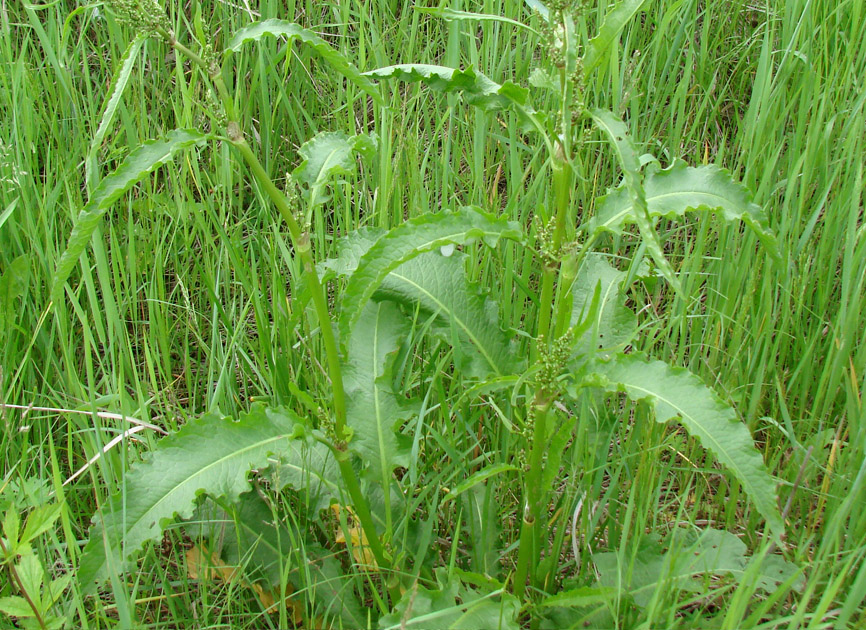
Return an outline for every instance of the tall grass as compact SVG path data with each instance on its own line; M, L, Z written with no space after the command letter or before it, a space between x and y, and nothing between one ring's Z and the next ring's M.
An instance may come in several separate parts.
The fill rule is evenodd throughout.
M660 591L641 617L615 620L619 627L689 626L709 610L717 627L855 628L866 622L866 513L866 232L863 207L866 148L866 11L858 1L658 2L623 34L621 50L590 89L589 98L624 113L639 144L668 161L681 154L693 164L721 161L754 189L782 243L783 263L773 263L750 237L710 217L666 226L668 255L682 275L682 295L651 286L631 298L640 305L647 349L699 374L740 409L780 486L787 518L788 556L804 567L804 588L765 595L745 581L731 591L722 611L699 595L685 608ZM61 521L42 541L41 558L55 572L74 571L90 515L123 480L122 472L159 437L149 429L122 440L66 487L60 484L132 425L94 414L105 410L174 430L190 416L216 409L233 414L259 398L280 402L328 389L322 370L302 370L313 335L292 333L303 319L286 298L303 286L281 224L223 145L178 163L118 202L94 238L64 299L48 307L49 283L75 216L87 198L83 165L115 67L132 35L98 7L61 0L47 4L6 3L0 10L0 274L16 268L21 290L0 298L0 402L64 411L1 409L3 478L23 509L53 494L67 501ZM245 84L242 116L254 122L254 137L266 168L277 181L297 163L297 147L317 131L377 132L380 143L379 161L335 189L333 202L314 218L314 247L323 259L338 236L365 224L387 227L456 202L493 207L525 224L547 193L528 184L546 166L518 131L516 117L486 115L415 86L389 85L392 112L369 111L364 97L305 54L272 42L238 54L235 77ZM562 488L560 524L586 490L594 506L595 542L626 557L637 552L632 532L680 521L714 524L758 546L757 517L735 500L740 491L708 465L699 447L660 426L599 420L596 434L578 437L581 462L596 462L595 469L565 471L565 478L583 476L582 486ZM391 0L362 3L267 1L252 4L202 3L204 17L223 39L254 16L290 18L320 33L364 69L408 61L476 66L492 77L526 80L535 43L529 34L495 22L443 22ZM184 569L182 539L169 535L164 546L150 550L129 583L112 583L113 602L82 598L74 582L65 604L76 626L110 625L276 627L280 624L234 587L191 580ZM483 463L507 462L515 446L492 408L472 409L465 426L453 423L449 354L436 347L402 360L402 383L426 393L409 475L438 481L405 508L426 514L438 507L437 487L455 485ZM174 127L203 124L207 113L188 108L177 90L203 91L164 49L139 58L99 160L103 175L134 145ZM424 552L482 573L501 559L488 554L490 536L516 540L515 497L476 496L447 504ZM523 253L509 245L472 261L472 274L506 305L505 316L517 327L537 289L522 283ZM615 164L600 162L592 178L577 183L579 199L592 200L615 176ZM527 19L521 3L486 0L451 7ZM181 29L192 16L185 5L171 2L168 13ZM633 242L626 238L607 243L611 253L634 254ZM575 575L588 575L588 557L573 559Z

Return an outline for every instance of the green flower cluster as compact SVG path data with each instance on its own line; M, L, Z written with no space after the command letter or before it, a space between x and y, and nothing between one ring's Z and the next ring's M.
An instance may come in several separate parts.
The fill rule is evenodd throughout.
M148 33L167 32L171 30L171 25L163 8L157 0L107 0L106 4L118 18L121 22L130 26L137 30L142 30Z
M563 373L570 358L575 339L573 329L569 329L566 333L549 344L546 343L544 335L538 335L538 342L540 354L537 381L541 389L548 394L554 394L562 389L559 378Z

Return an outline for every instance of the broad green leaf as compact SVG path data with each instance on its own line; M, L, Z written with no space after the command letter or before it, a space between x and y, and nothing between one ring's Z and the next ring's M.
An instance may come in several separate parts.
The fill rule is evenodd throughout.
M470 282L466 276L465 254L457 252L447 257L435 250L421 255L394 269L381 284L376 294L378 299L388 299L421 306L424 312L439 315L434 331L439 337L453 344L455 330L461 343L455 360L467 378L483 379L521 373L525 366L524 358L520 357L514 341L502 328L497 304L488 298L477 283Z
M13 596L9 596L0 598L0 612L19 618L24 618L34 616L34 611L23 597Z
M428 589L415 583L403 596L390 613L379 619L379 627L384 630L403 630L407 628L430 630L518 630L517 614L521 608L517 598L501 590L477 590L463 584L457 576L448 574L446 569L436 569L438 589Z
M560 419L557 424L553 426L552 433L545 445L545 464L542 470L541 481L541 487L546 488L553 487L560 474L560 466L563 454L573 435L574 421Z
M318 516L319 512L329 506L333 500L340 500L343 486L339 468L329 448L324 444L308 436L291 440L275 465L270 480L274 487L280 490L288 486L293 487L310 511L313 516Z
M587 368L594 375L582 384L600 386L611 392L624 392L631 400L648 402L654 409L657 421L662 423L675 419L711 453L719 463L726 467L740 483L759 512L766 520L773 535L778 539L784 534L784 526L777 504L775 482L768 472L747 427L738 418L732 407L723 401L696 376L684 368L674 367L660 361L648 361L644 353L618 354L608 361L596 361Z
M275 37L285 37L290 44L295 39L311 47L314 52L334 69L370 96L379 105L386 105L376 85L360 72L352 62L315 33L289 21L272 18L264 21L255 23L243 28L234 35L225 48L226 55L239 51L245 43L258 40L267 35Z
M751 192L734 180L729 172L714 165L690 167L682 160L676 160L669 168L662 170L654 165L648 165L643 183L648 211L652 219L663 217L670 219L680 217L689 211L716 211L728 222L741 221L755 233L774 258L779 256L776 239L769 227L766 215L761 207L752 202ZM631 196L624 184L598 200L595 215L588 225L590 232L603 230L621 234L623 225L634 222L636 213Z
M328 618L337 617L342 623L323 627L369 628L368 610L359 600L354 589L354 576L344 574L339 558L333 552L316 545L307 544L303 551L305 564L289 573L288 580L297 586L298 592L310 592L318 610Z
M3 518L2 529L4 536L11 546L10 555L14 556L18 552L17 547L19 544L19 539L21 520L21 515L13 505L7 508Z
M20 541L25 544L33 541L43 533L50 529L61 515L63 507L62 503L56 502L50 504L37 507L28 515L24 529L21 535Z
M65 627L68 627L67 623L68 619L64 616L60 617L49 615L43 616L43 625L41 627L34 618L22 620L21 624L22 630L61 630Z
M534 87L550 90L559 94L561 89L558 79L553 76L550 72L540 67L536 67L530 75L528 81Z
M72 573L68 573L50 581L46 586L43 593L42 601L45 608L48 609L56 603L64 593L75 575Z
M470 66L463 70L443 66L419 64L404 64L380 68L366 73L365 76L381 79L395 79L411 83L420 82L437 91L449 93L454 92L462 93L467 102L485 111L496 111L512 107L530 117L533 111L528 105L528 90L508 81L502 86Z
M418 305L425 314L438 314L438 322L433 331L449 344L453 339L451 330L455 330L464 346L458 361L465 376L481 379L521 373L525 363L517 354L514 343L500 325L496 304L486 297L478 285L469 281L465 269L466 254L457 251L446 257L438 249L423 254L399 266L388 274L373 295L376 300L392 300L413 308ZM338 246L339 256L323 263L322 267L343 278L354 272L361 258L385 232L381 230L363 229L352 233L340 241Z
M623 185L629 196L633 209L632 216L639 229L641 237L658 268L671 285L680 293L681 287L672 267L665 257L659 240L650 217L642 181L639 162L636 149L625 124L610 111L598 109L592 109L590 114L596 126L607 136L623 169Z
M803 576L803 569L787 561L781 555L770 555L765 557L753 556L749 565L760 563L756 586L768 593L775 593L781 585L787 582L794 590L801 591L806 587L806 581ZM751 567L747 567L747 573Z
M343 371L344 386L347 397L347 424L353 431L350 445L368 466L369 474L388 489L393 470L399 466L408 466L412 440L398 431L400 425L411 417L414 409L394 391L392 370L397 351L409 328L408 321L395 305L389 302L369 302L357 322L354 335L347 348L347 360ZM386 491L386 500L390 497Z
M137 60L139 51L149 35L140 31L130 43L121 58L121 62L116 71L112 81L110 94L104 103L100 117L100 122L91 142L86 159L85 175L86 187L88 191L92 190L93 183L98 177L97 155L108 130L114 119L122 95L125 90Z
M561 592L543 599L538 605L545 607L559 606L564 607L584 607L601 604L616 599L617 589L601 587L580 587L570 590Z
M538 35L537 31L529 26L518 21L500 15L492 14L475 13L439 7L417 7L416 5L415 10L449 21L461 21L468 20L496 22L504 23L527 30L536 35Z
M195 130L180 129L169 132L164 139L145 142L130 153L113 173L101 180L78 217L53 278L51 294L51 301L57 301L62 297L64 285L99 224L103 215L112 204L134 185L159 167L171 160L177 152L183 149L203 143L209 137Z
M351 232L338 240L336 247L337 255L318 264L319 272L323 281L335 278L347 278L355 272L361 259L369 250L388 231L382 228L364 227Z
M245 576L252 581L263 582L270 588L280 584L281 574L286 564L292 562L291 555L297 538L281 523L275 522L273 511L256 490L242 493L229 507L228 512L209 499L196 509L193 518L185 527L187 534L195 540L201 538L208 541L207 549L218 555L228 566L243 567Z
M457 211L422 215L405 222L382 236L361 258L344 291L339 324L343 343L347 343L351 336L353 326L364 306L389 274L402 264L421 254L449 244L462 245L481 240L490 247L495 246L500 238L521 239L522 233L518 224L471 207L464 207Z
M284 573L295 592L305 594L292 596L296 601L303 597L311 601L319 614L339 617L347 627L360 628L366 626L366 613L358 601L353 589L351 579L343 575L340 565L335 556L309 540L299 544L297 533L291 531L284 522L275 521L272 509L256 491L243 493L233 507L233 513L227 513L212 501L207 501L196 511L195 518L186 527L187 533L194 538L202 537L210 541L208 548L216 552L227 567L242 567L249 580L262 583L267 591L278 588Z
M633 311L625 306L625 289L623 285L628 273L616 269L609 264L603 254L591 252L584 259L572 288L572 312L571 325L576 326L588 315L593 314L593 321L585 334L577 340L575 349L579 352L585 354L599 350L620 349L633 340L637 330L637 318ZM591 304L597 287L600 288L599 303L594 313L591 313Z
M708 576L728 576L739 582L750 569L750 564L761 559L748 557L746 545L734 534L716 529L710 529L699 532L675 530L661 542L656 535L646 536L641 542L638 552L631 567L620 565L616 553L605 552L593 554L593 561L600 575L600 585L612 590L620 586L628 593L639 607L646 607L659 589L668 592L674 590L704 593ZM759 567L760 575L758 586L768 592L772 592L776 585L794 574L797 569L777 556L772 556L764 559L765 566Z
M32 552L27 552L22 555L15 567L17 577L23 591L28 594L33 595L40 593L46 576L45 571L36 553Z
M372 136L360 134L351 136L341 132L322 132L300 146L299 153L304 161L293 171L293 176L299 181L308 185L310 189L310 205L316 205L324 201L320 193L333 176L352 174L355 167L354 153L358 153L369 159L376 152L376 141Z
M583 61L585 75L589 76L603 61L603 56L612 45L616 43L622 30L631 19L648 4L650 0L619 0L606 15L597 36L589 40Z
M127 562L145 542L158 539L164 529L175 517L188 518L192 514L196 498L203 493L233 501L250 487L247 477L250 469L266 467L270 462L269 455L285 453L289 439L298 433L301 419L287 409L270 410L258 406L235 421L210 415L195 419L159 443L150 459L133 467L125 477L124 489L113 496L97 515L79 567L79 582L89 590L109 576L110 572L122 571Z
M526 0L525 2L527 6L530 10L538 13L544 20L549 20L549 9L544 3L539 0Z

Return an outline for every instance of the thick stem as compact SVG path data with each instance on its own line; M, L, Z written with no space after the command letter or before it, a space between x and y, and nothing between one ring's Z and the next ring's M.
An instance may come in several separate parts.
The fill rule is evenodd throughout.
M537 323L537 335L545 337L544 343L550 344L557 338L557 331L568 308L567 300L562 299L563 280L559 258L566 235L571 197L571 166L569 162L570 144L570 111L567 100L570 96L567 79L563 73L561 80L564 95L561 110L563 134L552 149L550 157L553 169L554 203L554 229L550 245L554 260L545 260L543 272L539 317ZM516 596L523 598L530 561L539 562L541 549L541 514L547 490L541 487L542 468L547 439L547 417L550 404L549 395L545 390L546 384L542 382L536 391L533 404L534 422L529 467L524 494L525 501L514 586ZM541 354L540 341L533 350L532 357L536 361ZM555 295L556 321L553 322ZM536 576L532 574L531 581L536 583Z
M557 272L557 268L550 266L546 262L543 269L541 293L540 296L540 307L539 316L537 322L537 334L546 336L543 343L549 343L550 340L547 336L550 326ZM538 340L532 350L531 358L533 362L537 361L540 354L540 346L543 340Z
M514 595L519 599L523 599L525 593L526 583L530 561L533 556L531 548L534 540L535 522L529 511L525 505L518 546L518 559L513 580Z
M555 319L553 331L553 337L558 338L565 334L571 322L573 301L570 297L570 292L576 278L579 262L576 256L572 255L568 255L563 260L560 267L560 275L558 285L558 291L555 309Z
M331 447L337 459L343 479L368 544L380 571L387 571L392 568L392 562L383 545L377 533L369 506L363 494L352 466L350 454L347 450L341 450L336 447ZM387 586L393 605L400 599L401 595L399 588L396 583ZM390 582L390 576L385 575L385 579Z
M556 257L560 250L566 234L566 229L570 199L570 167L560 150L557 155L552 156L553 166L553 178L555 197L555 209L554 228L550 248ZM540 299L540 309L537 328L537 335L544 335L549 343L555 339L551 329L551 321L554 308L554 295L558 293L557 288L559 276L559 262L547 260L544 266ZM538 359L538 350L533 351L533 360ZM558 305L556 309L561 310Z
M553 174L556 212L555 219L555 226L553 236L553 245L554 251L558 251L565 238L571 195L571 169L564 147L562 155L557 155L553 162Z
M514 591L517 598L522 598L525 588L526 579L531 562L539 563L542 508L544 504L545 489L541 487L542 469L546 445L549 402L543 392L539 391L533 404L534 422L528 474L526 481L524 513L521 528L518 556L514 585ZM535 576L531 575L531 581L535 582Z

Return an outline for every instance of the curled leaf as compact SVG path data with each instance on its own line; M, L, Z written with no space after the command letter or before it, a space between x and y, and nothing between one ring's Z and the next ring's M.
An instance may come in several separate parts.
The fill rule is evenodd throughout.
M339 323L341 335L344 345L350 339L353 327L360 316L365 305L391 271L421 254L449 244L462 245L480 240L489 246L495 246L501 237L520 241L522 232L518 224L471 207L464 207L457 211L423 215L407 221L380 237L361 258L345 289Z
M228 43L225 50L226 55L239 51L245 43L260 40L265 36L284 37L290 42L297 40L309 46L315 53L335 70L344 76L370 96L379 105L385 105L380 92L375 84L362 74L354 64L343 54L331 46L323 39L315 33L296 24L288 21L272 18L246 26L237 32Z
M57 301L62 297L64 285L108 208L133 186L162 165L172 160L176 153L183 149L198 145L208 140L209 136L192 129L177 129L169 133L162 139L145 142L130 153L113 173L101 180L86 205L81 211L53 277L51 293L51 301Z

